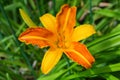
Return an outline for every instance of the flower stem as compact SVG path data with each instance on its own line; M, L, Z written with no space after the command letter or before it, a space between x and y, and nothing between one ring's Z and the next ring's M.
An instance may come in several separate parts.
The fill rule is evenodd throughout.
M65 59L67 63L67 68L71 67L70 66L70 62L66 55L64 53L63 56ZM68 73L70 76L71 73L69 69Z
M53 15L56 15L56 1L55 0L51 0L53 1L53 8L54 12Z
M93 1L89 0L89 5L90 17L90 21L89 19L90 22L88 23L93 24L93 19L92 6L92 2Z

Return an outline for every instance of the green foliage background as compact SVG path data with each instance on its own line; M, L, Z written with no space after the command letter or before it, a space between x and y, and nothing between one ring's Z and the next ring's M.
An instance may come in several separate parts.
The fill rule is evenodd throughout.
M0 0L0 80L120 80L120 0ZM25 45L24 43L20 43L17 38L18 38L19 34L23 31L28 27L22 19L19 13L19 8L21 8L25 10L32 19L37 25L42 25L40 21L39 22L39 17L46 13L50 13L54 15L58 12L60 8L63 4L68 4L72 6L77 6L77 18L76 16L77 23L76 25L84 24L85 23L89 23L94 25L97 32L96 34L90 37L85 40L81 41L82 43L86 44L88 48L94 57L95 57L96 61L93 65L94 66L90 69L85 70L84 68L68 59L64 54L62 58L52 71L48 74L46 75L42 74L41 70L40 69L42 59L44 54L47 49L46 48L42 49L39 48L35 46L29 45Z

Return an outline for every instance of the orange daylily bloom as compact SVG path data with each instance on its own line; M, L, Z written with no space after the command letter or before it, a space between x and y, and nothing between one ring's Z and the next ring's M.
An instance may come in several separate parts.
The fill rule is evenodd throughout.
M70 6L66 4L64 5L63 5L58 13L55 17L50 14L46 14L41 17L40 18L41 21L45 28L39 27L29 28L19 36L19 40L28 44L38 45L41 48L48 46L50 46L50 47L47 52L46 52L42 61L41 68L42 72L45 74L46 74L51 71L51 70L57 63L60 59L63 53L63 52L71 59L75 62L76 62L86 68L90 68L92 64L95 60L93 56L90 53L87 48L84 44L77 42L88 37L95 33L94 27L92 25L86 24L78 26L75 28L74 29L76 22L76 7L68 7ZM28 23L26 24L30 25L29 22L29 21L32 22L31 20L22 18L25 20L28 20ZM21 14L22 16L24 15L22 14ZM34 23L31 24L34 25Z

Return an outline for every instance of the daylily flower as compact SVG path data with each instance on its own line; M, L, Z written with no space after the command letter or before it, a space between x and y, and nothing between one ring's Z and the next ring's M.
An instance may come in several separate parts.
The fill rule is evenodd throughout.
M76 8L75 6L71 7L68 7L70 6L66 4L62 6L60 10L55 17L48 13L40 17L40 19L43 25L44 25L44 29L43 27L36 27L36 25L32 22L28 16L26 18L26 15L23 10L20 10L21 16L22 16L24 21L31 27L29 28L19 36L19 40L22 42L26 42L24 43L29 44L37 45L41 48L45 47L50 46L50 47L47 52L46 52L42 61L41 68L42 72L45 74L46 74L51 71L52 68L57 64L61 57L64 52L70 59L71 59L75 62L76 62L86 68L90 68L92 64L95 60L93 56L90 53L85 45L79 42L79 41L84 39L90 36L95 33L94 27L92 25L86 24L75 27L76 21ZM35 28L30 28L33 27Z

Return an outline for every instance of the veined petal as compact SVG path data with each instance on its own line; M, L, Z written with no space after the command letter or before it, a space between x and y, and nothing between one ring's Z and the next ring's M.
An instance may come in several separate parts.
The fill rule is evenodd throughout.
M43 24L45 28L53 32L57 31L56 30L56 18L50 14L46 14L42 16L41 15L40 20Z
M55 48L50 48L45 54L43 59L42 62L41 69L44 74L46 74L50 72L53 67L57 64L60 59L62 55L62 50L58 48L54 49Z
M88 37L95 33L95 30L93 26L88 24L83 24L85 25L81 25L75 28L74 30L71 38L73 38L70 40L75 41L79 41Z
M68 36L72 34L71 33L73 30L74 25L75 27L76 19L76 7L71 7L70 9L69 5L66 4L62 6L60 11L57 15L56 18L58 30L58 32L61 32L59 33L65 35L65 37L70 37Z
M25 10L19 9L20 14L22 17L25 23L30 27L36 27L36 25L30 18L24 11Z
M50 47L50 41L53 41L51 40L50 40L53 35L53 33L43 28L30 28L25 31L26 32L21 33L20 37L19 35L19 40L26 43L26 44L30 44L37 45L40 47L44 47L49 45Z
M69 58L81 65L86 68L90 68L92 63L95 61L94 57L92 56L86 47L86 46L78 42L73 42L72 47L73 45L73 48L66 50L65 53Z

